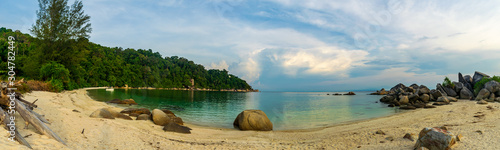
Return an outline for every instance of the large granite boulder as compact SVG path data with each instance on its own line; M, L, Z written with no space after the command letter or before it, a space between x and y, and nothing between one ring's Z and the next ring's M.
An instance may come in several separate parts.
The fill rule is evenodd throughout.
M471 76L469 75L465 75L464 78L464 80L468 83L472 84L473 82L473 80Z
M464 84L460 82L453 82L454 86L455 85L454 89L457 94L458 96L460 92L464 87Z
M183 125L182 119L176 116L172 113L170 115L170 113L168 114L163 111L159 109L154 109L152 112L152 118L154 123L158 125L162 125L163 126L171 122L178 123L176 124Z
M489 90L488 90L484 88L478 93L477 97L476 95L476 100L488 99L490 94Z
M436 90L440 92L442 92L440 93L444 96L448 96L447 93L444 88L439 82L436 86Z
M150 110L146 108L127 108L123 110L119 113L131 114L133 113L141 115L139 114L147 114L147 115L151 114Z
M103 109L99 109L93 112L90 116L90 117L95 118L100 118L115 119L115 118L107 109L101 108Z
M459 72L458 75L458 79L460 83L467 83L467 80L466 82L462 74Z
M442 96L438 98L437 101L438 102L442 102L448 104L450 103L450 101L447 96Z
M408 87L412 87L411 88L416 90L417 89L420 87L418 85L414 83L415 84L413 84Z
M452 96L453 97L457 96L457 93L454 91L456 90L451 87L443 87L447 95L448 96Z
M244 110L237 116L233 124L234 127L239 129L242 130L251 130L264 131L268 131L273 130L273 125L264 112L260 110Z
M145 114L139 114L141 115L137 116L136 120L151 120L151 115Z
M410 102L408 96L403 96L402 94L399 98L400 100L399 101L400 105L405 105L409 103Z
M430 94L430 89L424 85L420 85L419 89L418 90L418 95L426 94Z
M427 94L422 94L422 96L421 94L419 98L422 102L427 103L430 101L430 96Z
M414 147L414 149L419 149L423 147L427 148L431 150L446 150L451 149L451 148L457 141L457 136L443 128L433 127L435 128L425 128L420 131L418 140L417 141Z
M475 85L475 83L479 82L483 77L490 78L490 76L480 72L476 71L475 74L474 74L472 79L473 81L472 80L472 85Z
M188 127L184 126L171 122L170 122L164 126L163 130L166 131L172 132L183 133L190 134L192 129Z
M441 91L437 90L433 90L435 89L431 90L430 95L431 93L432 98L436 99L442 96L445 96Z
M473 98L474 96L474 94L467 88L463 88L460 92L460 99L467 99L469 100Z
M387 103L392 103L395 99L395 97L390 95L387 95L383 97L380 99L380 102Z
M484 84L484 88L488 90L489 91L491 92L489 93L496 93L499 89L500 91L500 83L496 81L492 80L493 81L490 81Z

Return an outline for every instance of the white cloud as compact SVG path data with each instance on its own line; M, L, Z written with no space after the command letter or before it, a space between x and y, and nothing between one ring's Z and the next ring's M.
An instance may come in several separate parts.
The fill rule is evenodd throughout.
M209 69L213 69L224 70L222 69L228 70L229 66L226 62L226 61L223 60L221 61L217 64L215 63L211 63L210 67L209 68Z

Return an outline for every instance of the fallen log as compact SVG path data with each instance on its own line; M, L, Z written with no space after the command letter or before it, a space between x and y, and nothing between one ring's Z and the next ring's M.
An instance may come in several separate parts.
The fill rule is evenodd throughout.
M0 118L4 124L6 129L9 131L10 130L7 124L9 124L9 121L10 115L7 114L4 110L0 108ZM17 130L17 128L14 130L15 134L15 140L31 149L33 148L30 145Z
M29 122L29 124L33 125L38 131L45 135L47 135L52 138L62 143L62 144L66 145L66 143L56 134L41 121L31 110L27 109L25 105L18 100L16 100L16 105L15 109L21 116L25 121Z

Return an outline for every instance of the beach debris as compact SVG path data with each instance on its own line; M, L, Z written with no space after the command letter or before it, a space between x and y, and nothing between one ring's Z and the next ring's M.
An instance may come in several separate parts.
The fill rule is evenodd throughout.
M163 130L166 131L181 133L183 133L190 134L192 129L188 127L184 126L178 124L173 122L170 122L164 126Z
M171 111L167 110L154 109L152 112L152 118L154 123L158 125L162 125L162 126L167 124L171 122L178 123L176 124L183 125L183 122L181 118L176 116Z
M386 135L384 131L380 130L378 130L374 133L379 134Z
M482 115L474 115L474 117L481 119L485 117L485 114L480 114Z
M440 150L451 149L451 148L457 141L457 136L456 136L452 133L446 130L446 128L440 127L434 127L432 128L429 127L422 129L419 134L419 137L414 147L415 149L419 149L423 147L433 150Z
M272 123L264 112L260 110L244 110L237 116L233 123L233 126L241 130L248 130L265 131L269 131L273 130L273 125Z
M74 112L80 113L81 112L75 109L71 110Z
M147 114L147 115L151 114L150 110L146 108L127 108L123 110L120 113L130 114L135 113L140 115L141 114Z
M489 103L484 100L480 100L476 103L479 104L484 104L482 105L487 104Z
M151 120L151 115L145 114L139 114L141 115L137 116L136 120Z
M479 130L474 131L480 134L482 134L484 133L480 130Z
M413 133L406 133L403 138L406 139L413 141L415 140L415 136L417 136Z
M463 136L461 135L463 134L458 134L456 137L457 141L462 141Z
M113 99L113 100L106 102L108 103L123 104L133 105L137 105L137 103L132 99L127 99L123 100L117 99Z

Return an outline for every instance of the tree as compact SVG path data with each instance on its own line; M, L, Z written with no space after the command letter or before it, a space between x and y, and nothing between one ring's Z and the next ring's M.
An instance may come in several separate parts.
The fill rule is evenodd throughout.
M73 5L68 6L68 0L38 0L39 4L39 9L36 14L38 18L30 30L35 37L34 42L38 46L30 56L30 61L23 70L26 71L27 75L35 78L38 77L40 72L38 68L44 64L53 61L64 65L70 72L73 80L78 81L81 76L82 70L80 63L85 60L85 57L88 52L88 39L91 32L90 16L84 14L82 0L76 0Z

